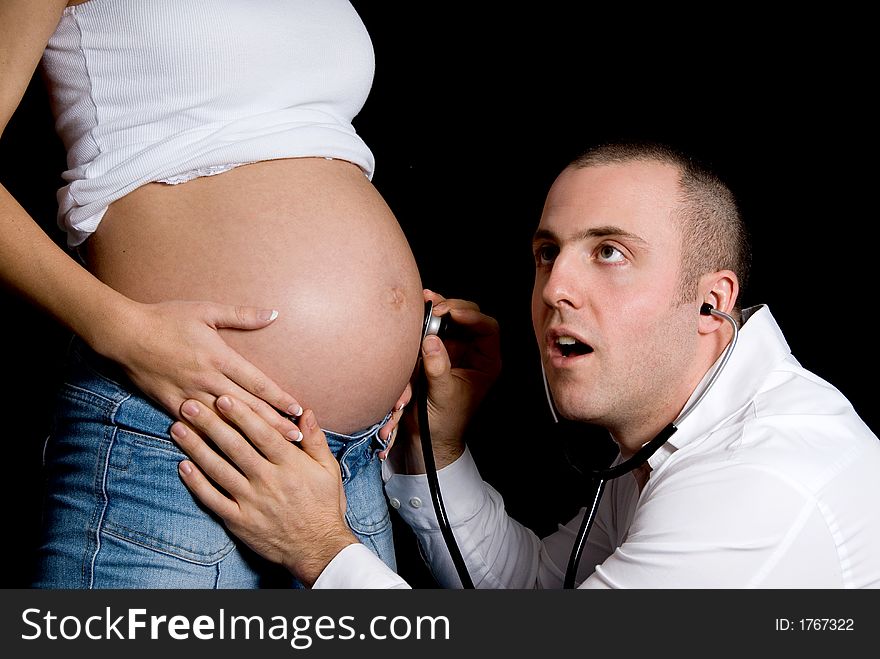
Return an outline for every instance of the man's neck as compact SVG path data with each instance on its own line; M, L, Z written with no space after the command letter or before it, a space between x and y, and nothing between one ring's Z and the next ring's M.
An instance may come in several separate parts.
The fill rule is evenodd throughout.
M669 403L658 405L650 416L645 416L639 419L628 419L626 423L616 427L608 429L620 449L622 458L627 459L633 455L643 446L652 440L668 425L678 419L705 376L714 366L729 343L731 332L722 331L715 333L712 345L702 357L695 360L691 374L682 380L682 385L669 389Z

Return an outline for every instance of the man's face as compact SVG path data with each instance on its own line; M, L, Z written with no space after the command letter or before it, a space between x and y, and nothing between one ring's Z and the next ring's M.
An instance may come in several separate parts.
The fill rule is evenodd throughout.
M678 413L674 406L689 394L686 372L696 349L698 316L695 305L675 305L679 283L681 248L679 228L673 213L679 209L678 171L671 166L653 162L634 162L564 170L549 192L534 242L536 273L532 302L533 324L555 403L565 417L602 425L617 433Z

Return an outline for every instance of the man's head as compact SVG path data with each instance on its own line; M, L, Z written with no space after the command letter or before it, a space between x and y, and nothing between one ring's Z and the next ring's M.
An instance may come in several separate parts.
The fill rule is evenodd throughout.
M536 278L532 308L534 326L557 407L567 417L606 426L621 440L637 445L675 417L688 396L726 343L726 331L721 320L698 315L703 301L728 312L734 312L740 281L745 279L748 262L745 233L731 193L715 176L663 146L604 146L582 155L561 173L549 192L534 243Z
M610 144L591 149L574 160L570 166L575 168L641 162L653 162L667 164L677 169L679 174L680 205L676 213L683 250L679 294L676 300L681 303L692 300L700 277L709 272L731 270L738 276L740 291L745 288L750 264L750 252L746 228L740 216L734 196L729 189L715 174L685 155L661 144Z

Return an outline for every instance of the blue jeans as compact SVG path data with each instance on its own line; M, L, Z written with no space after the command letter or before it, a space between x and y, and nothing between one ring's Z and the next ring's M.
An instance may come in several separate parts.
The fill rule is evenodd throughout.
M178 464L185 457L167 433L173 419L143 396L138 395L117 366L94 353L77 339L70 349L68 369L59 396L53 430L44 449L44 489L43 536L35 588L228 588L299 587L287 571L261 558L228 533L222 522L195 500L178 476ZM384 421L353 435L326 433L329 445L339 461L348 503L347 520L358 539L395 570L391 523L383 489L377 452L383 448L377 433Z

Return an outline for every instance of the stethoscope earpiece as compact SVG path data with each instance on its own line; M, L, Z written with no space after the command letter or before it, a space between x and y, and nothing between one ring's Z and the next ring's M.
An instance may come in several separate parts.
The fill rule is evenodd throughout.
M675 420L662 429L660 433L627 460L613 467L589 470L589 474L594 480L596 489L592 504L584 516L573 546L564 580L564 588L574 587L579 563L589 532L594 520L607 481L621 476L644 464L677 430L678 425L694 410L715 382L730 358L738 337L738 326L736 320L725 312L718 311L709 303L703 303L700 308L700 315L713 315L727 320L733 328L733 336L723 355L719 364L696 399L682 411ZM421 434L421 444L430 492L441 533L449 551L453 564L464 588L474 588L473 583L455 539L443 504L431 442L427 406L427 378L420 360L415 394ZM425 317L423 326L422 339L431 334L442 336L448 326L448 316L436 316L432 315L433 303L429 300L425 305ZM559 421L552 398L542 360L541 366L545 392L554 422Z
M563 587L567 589L574 587L579 563L588 536L596 515L607 481L628 473L646 463L666 442L677 430L686 417L695 409L711 388L725 367L732 353L738 338L738 325L735 319L727 313L717 310L709 303L703 303L700 308L700 315L713 315L727 321L733 329L733 335L719 363L700 393L679 415L674 421L661 430L659 434L643 446L630 458L615 466L602 469L589 470L595 484L595 493L592 504L585 514L573 546L564 578ZM545 373L544 375L545 392L555 421L557 420L551 395Z

